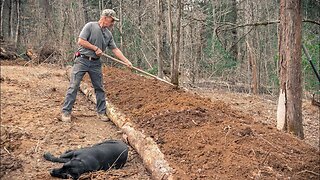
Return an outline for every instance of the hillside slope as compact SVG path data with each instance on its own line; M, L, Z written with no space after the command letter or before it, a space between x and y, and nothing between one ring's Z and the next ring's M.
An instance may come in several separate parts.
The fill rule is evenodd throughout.
M248 179L253 178L272 179L276 178L285 179L289 178L296 179L318 179L320 171L319 151L302 141L289 134L277 131L272 125L256 120L252 115L232 108L222 100L211 100L192 93L176 89L158 81L139 76L128 71L114 68L105 68L104 73L105 84L108 99L119 108L134 122L136 126L155 140L171 165L176 171L176 177L183 179Z

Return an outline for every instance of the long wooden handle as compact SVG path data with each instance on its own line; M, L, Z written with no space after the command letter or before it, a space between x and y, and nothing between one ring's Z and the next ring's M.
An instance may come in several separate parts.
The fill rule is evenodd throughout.
M149 76L161 81L171 85L174 86L175 86L175 85L167 81L156 76L142 70L136 67L132 66L132 67L134 70L138 70L137 71ZM121 64L126 65L123 61L119 60L108 55L104 53L102 53L102 55L115 61Z

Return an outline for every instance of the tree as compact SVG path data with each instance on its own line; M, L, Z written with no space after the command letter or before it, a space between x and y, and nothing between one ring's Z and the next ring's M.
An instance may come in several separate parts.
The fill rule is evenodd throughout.
M20 22L20 0L16 0L16 4L17 20L16 28L15 41L15 47L17 47L19 38L19 34Z
M158 77L163 78L164 74L163 73L163 60L161 54L162 36L162 12L163 14L162 8L163 4L162 0L157 0L156 13L157 11L157 26L156 43L157 44L156 51L156 56L158 67Z
M301 14L301 0L280 0L280 14L279 37L279 50L280 90L277 113L277 128L292 133L302 139L304 138L303 128L302 123L302 102L301 95L302 97L301 68L301 25L302 21Z
M168 31L169 47L170 47L169 57L171 64L171 78L172 78L172 74L174 65L173 66L174 58L174 50L173 33L173 23L172 19L171 0L167 0L168 12L168 23L167 27ZM171 80L172 83L172 79Z
M84 17L85 22L83 23L87 23L89 21L88 10L88 4L87 0L83 0L82 3L83 7Z
M182 4L181 0L178 0L177 3L178 7L177 11L178 10L177 26L176 29L176 42L174 50L174 52L172 60L172 68L171 77L171 81L173 84L178 86L179 84L179 68L180 50L180 42L181 28L181 24L182 8Z
M3 17L4 6L5 0L1 0L0 3L1 1L0 10L1 17L0 22L0 37L3 37L3 19L4 15Z

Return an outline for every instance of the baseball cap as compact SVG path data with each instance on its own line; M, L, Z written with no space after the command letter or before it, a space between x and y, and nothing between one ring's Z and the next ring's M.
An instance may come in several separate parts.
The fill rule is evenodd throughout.
M120 21L119 20L116 16L116 12L114 10L110 9L106 9L102 11L101 16L107 16L112 18L116 21Z

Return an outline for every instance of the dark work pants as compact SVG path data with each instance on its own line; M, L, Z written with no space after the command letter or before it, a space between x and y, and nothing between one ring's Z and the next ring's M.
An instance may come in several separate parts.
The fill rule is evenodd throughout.
M75 64L73 66L70 79L70 85L67 91L65 99L62 110L62 112L66 114L70 114L72 110L74 103L76 99L77 93L79 89L80 83L83 78L83 77L87 71L91 79L92 84L94 88L97 102L96 105L97 112L100 114L105 114L106 112L106 107L105 92L103 86L102 71L100 58L99 60L92 61L85 58L79 57L78 56L75 60Z

